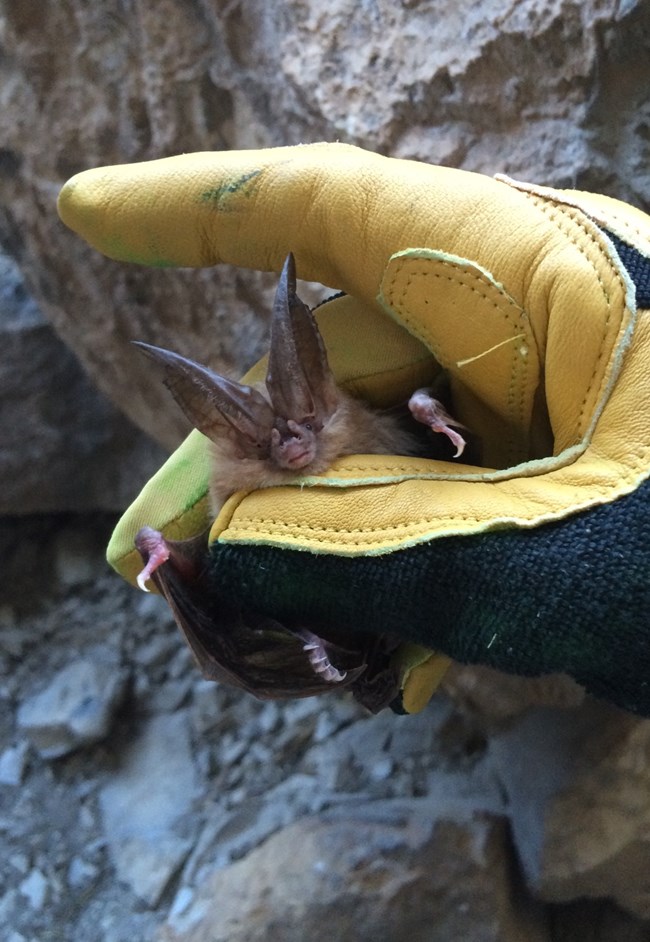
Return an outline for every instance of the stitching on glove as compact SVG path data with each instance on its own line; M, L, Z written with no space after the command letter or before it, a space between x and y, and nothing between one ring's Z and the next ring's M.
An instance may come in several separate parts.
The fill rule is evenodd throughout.
M394 472L407 473L411 474L414 478L418 477L422 474L429 474L429 471L418 470L418 466L414 462L421 462L430 463L433 459L423 457L412 459L413 463L405 466L387 462L383 464L374 466L369 464L360 466L352 465L346 462L343 467L330 470L329 476L322 475L318 477L314 477L314 480L328 480L340 473L358 472L364 474L367 472L375 472L382 475L391 474ZM462 479L465 476L459 473L457 476ZM440 464L440 460L436 460L436 464ZM453 462L445 462L449 465Z
M285 538L292 537L297 540L309 539L310 542L323 544L335 542L338 535L348 537L358 534L359 538L342 542L340 548L383 546L386 552L399 550L404 544L386 547L386 540L401 534L401 541L412 539L422 542L451 535L440 528L440 522L457 525L464 524L483 524L482 529L497 529L501 521L487 520L470 515L458 514L447 516L439 516L413 521L400 525L389 525L364 530L314 526L297 523L288 524L284 521L253 520L249 523L244 522L232 528L235 533L243 535L252 534L254 543L265 542L259 530L260 525L268 526L266 538L274 534L278 540L283 533ZM226 530L218 538L224 542L230 542ZM375 538L371 538L371 534L380 534ZM581 510L581 504L574 509ZM271 530L270 526L274 527L275 533ZM426 532L431 527L433 532Z
M611 296L595 263L575 235L574 228L580 229L587 237L607 271L618 284L624 298L626 297L626 287L621 274L613 263L593 232L586 225L584 211L569 204L560 204L534 194L527 194L529 198L568 238L584 257L592 269L600 286L607 308L607 315L604 322L601 346L595 362L590 381L580 405L580 411L578 419L578 433L582 438L591 421L591 415L586 415L587 402L593 393L599 366L606 355L608 362L614 348L614 344L608 349L605 345L612 319ZM599 400L608 384L607 370L602 370L598 397Z
M339 535L351 536L357 534L362 538L345 542L349 546L358 547L385 544L388 534L403 533L405 539L410 535L423 541L445 536L450 534L441 532L440 524L455 524L464 523L483 524L482 529L492 529L499 526L502 521L489 519L471 514L459 513L449 514L437 513L432 516L421 517L398 525L387 524L379 527L358 528L327 527L262 517L246 517L238 519L221 534L220 538L228 542L227 531L231 530L243 534L252 533L258 542L261 536L260 527L269 528L274 528L278 534L283 533L294 536L297 540L306 534L316 543L331 543ZM574 513L594 505L593 494L607 502L611 497L611 492L615 485L609 487L592 487L588 498L572 506L571 512ZM638 474L629 473L620 475L619 480L630 486L638 482ZM436 533L422 533L423 528L433 525ZM515 518L525 522L528 518L514 513L510 519ZM556 513L550 513L547 518L550 521L556 518ZM382 534L377 539L369 538L373 534ZM647 466L638 469L647 473ZM540 522L536 516L535 525Z
M337 526L322 526L259 516L243 516L231 521L220 536L229 542L227 534L229 530L243 535L251 534L259 541L261 535L260 528L266 529L268 537L270 527L278 534L285 533L299 539L305 535L316 543L331 543L337 535L349 537L357 533L362 538L346 542L346 546L359 547L385 544L388 535L402 533L404 539L417 538L418 542L448 535L441 531L441 526L452 524L483 524L482 529L490 529L500 524L500 520L487 519L482 516L460 512L446 514L439 510L429 516L422 516L397 524L385 524L376 527L348 528ZM590 484L584 501L572 505L571 513L593 506L598 499L608 503L612 498L612 492L621 495L638 484L640 478L645 479L648 475L648 461L650 457L650 446L639 450L638 454L627 454L625 465L620 465L616 479L605 485ZM516 513L513 517L522 522L518 525L523 527L530 518L536 525L540 522L538 513L530 517ZM549 513L541 515L549 520L556 519L554 508L548 507ZM433 528L436 533L422 533L423 528ZM373 540L371 534L382 534ZM600 455L600 450L593 449L593 453ZM603 454L604 459L609 460L611 456Z
M499 525L502 521L472 514L460 512L449 514L438 512L431 515L423 516L397 524L384 524L380 526L373 526L348 528L332 525L324 526L296 521L291 522L281 519L251 516L238 518L227 527L239 531L254 531L259 536L258 528L271 526L280 530L312 533L365 534L394 532L436 524L460 521L478 523L485 523L491 527ZM590 498L584 506L591 506L593 502L591 498L594 494L602 498L610 498L612 489L617 488L621 481L628 485L637 484L639 471L647 472L647 465L640 463L635 468L632 464L625 473L620 474L617 481L608 486L589 486ZM529 519L521 514L514 513L510 516L523 520ZM572 506L572 512L582 507L581 503ZM531 515L537 520L537 514Z
M483 518L479 518L472 515L460 514L448 515L450 516L438 515L409 521L403 524L368 528L356 528L348 529L340 527L324 527L311 524L291 523L282 520L259 518L249 518L242 521L238 520L236 524L232 529L242 533L251 532L259 538L259 526L272 527L279 532L309 534L315 542L332 542L332 535L338 534L350 536L356 534L366 537L360 540L352 541L349 545L358 546L383 543L386 538L368 539L367 535L377 533L383 534L404 532L406 534L412 530L418 531L423 527L428 526L434 521L459 522L457 521L477 523L483 522ZM319 538L318 533L327 534Z
M412 328L411 332L417 336L434 354L438 360L439 346L425 326L419 321L414 321L404 301L407 292L416 277L429 278L433 276L440 279L444 277L449 281L469 290L485 300L499 312L508 323L513 324L512 316L497 303L492 296L484 290L480 290L457 275L461 273L471 278L484 288L486 284L472 268L463 269L445 259L434 259L431 263L450 268L456 277L449 275L444 276L435 270L424 268L420 271L412 272L409 276L399 298L394 293L396 277L391 280L387 300L393 305L394 300L402 306L394 308L400 312L400 317ZM498 291L495 286L496 297L500 300L505 300L510 307L514 308L519 316L526 313L506 294ZM413 257L395 260L395 265L400 274L409 262L413 263ZM425 298L424 303L429 305L429 299Z
M608 210L606 215L603 219L602 224L608 228L615 228L610 225L610 220L616 224L621 230L630 234L630 240L634 245L634 247L639 247L635 243L634 236L636 236L641 243L648 244L648 233L640 228L640 225L634 225L628 220L622 217L616 213ZM643 255L645 254L643 250L639 248ZM620 236L626 241L624 237Z
M622 231L635 235L645 248L636 245L640 252L646 254L649 240L647 227L641 229L641 223L634 221L627 215L622 215L611 205L602 206L597 200L593 202L594 194L568 190L559 190L514 179L505 174L495 174L495 180L513 188L527 196L533 194L544 199L548 199L564 206L570 206L578 210L599 226L609 229L613 229L612 223L619 225ZM621 232L621 238L625 239Z
M567 204L559 204L540 197L535 194L527 194L533 203L564 233L583 256L592 269L600 286L603 296L608 307L611 303L610 295L594 260L587 252L572 230L573 226L581 230L595 249L607 269L619 282L624 289L620 275L611 263L602 246L597 240L593 232L588 229L584 220L585 213ZM560 220L574 224L564 226L560 225Z

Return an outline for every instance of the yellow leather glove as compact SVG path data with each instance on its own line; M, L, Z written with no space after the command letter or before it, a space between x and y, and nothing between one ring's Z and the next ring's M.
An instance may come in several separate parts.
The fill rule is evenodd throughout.
M648 609L650 426L650 218L617 200L588 193L552 189L375 155L347 145L323 144L258 151L193 154L139 164L90 170L71 179L60 192L59 211L64 222L111 258L151 265L206 266L222 262L278 272L289 249L295 254L299 276L345 290L346 296L328 303L319 322L338 381L379 405L403 399L441 366L450 379L454 416L481 438L481 466L390 456L347 456L307 487L290 486L233 495L216 520L210 537L214 580L232 600L244 595L275 620L334 621L339 627L396 634L420 647L404 672L403 699L406 710L421 708L447 661L428 661L435 679L427 679L427 648L453 658L530 676L564 670L595 694L650 716L645 627ZM202 531L206 524L207 440L193 432L122 518L109 549L109 561L129 580L141 568L132 537L145 523L176 539Z

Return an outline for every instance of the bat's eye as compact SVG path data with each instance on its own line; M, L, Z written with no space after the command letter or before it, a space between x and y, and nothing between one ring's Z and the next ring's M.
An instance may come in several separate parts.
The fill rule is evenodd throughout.
M309 431L312 431L312 425L309 423L305 423L304 426L305 429Z

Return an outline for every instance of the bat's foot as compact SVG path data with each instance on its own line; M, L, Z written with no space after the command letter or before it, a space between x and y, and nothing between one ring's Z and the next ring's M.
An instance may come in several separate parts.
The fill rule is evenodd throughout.
M463 428L462 424L451 417L439 401L431 396L429 389L423 388L415 391L410 398L408 405L410 412L417 421L428 426L434 432L446 435L456 448L455 458L461 457L467 443L463 436L452 427Z
M168 560L170 555L170 548L161 533L150 527L143 527L134 538L136 547L147 563L137 577L137 584L142 591L149 592L145 584L160 565Z
M309 660L313 670L325 680L334 683L338 683L344 680L347 675L346 671L340 671L332 665L326 653L323 641L316 635L305 629L299 632L300 637L304 640L303 650L308 653Z

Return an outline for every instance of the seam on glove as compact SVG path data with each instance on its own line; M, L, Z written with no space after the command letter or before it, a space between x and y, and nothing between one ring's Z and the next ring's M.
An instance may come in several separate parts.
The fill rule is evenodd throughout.
M612 319L611 296L605 285L601 274L594 261L576 235L573 226L577 227L588 239L617 281L625 295L625 287L619 274L592 232L588 229L584 221L584 214L575 208L550 202L532 194L530 199L569 239L589 264L595 275L601 290L608 311L603 324L603 333L598 354L595 360L590 382L585 391L580 405L576 433L580 439L587 435L594 416L590 412L587 416L587 407L597 384L596 400L600 401L607 386L607 371L602 372L598 368L605 354L609 355L610 351L606 346Z
M578 190L558 190L551 187L519 181L505 174L496 174L494 179L525 194L536 194L544 199L575 208L597 224L611 230L626 242L626 234L634 246L643 254L650 255L650 243L647 227L642 228L640 223L629 214L636 212L634 207L623 204L619 210L619 201L613 198ZM620 214L623 209L626 215Z
M586 260L592 269L601 288L606 303L609 309L611 302L611 296L603 280L601 273L594 260L585 249L584 244L577 238L574 231L576 227L585 235L607 269L617 279L624 290L620 276L601 244L597 239L594 232L587 227L584 213L575 207L564 204L559 204L531 193L528 198L565 234ZM560 225L560 221L570 223L566 225Z
M322 546L325 553L335 553L342 556L362 553L382 555L398 551L404 548L448 536L459 536L505 528L532 528L558 519L558 515L550 511L530 521L514 513L507 516L486 519L470 514L457 513L452 515L438 514L399 525L387 525L362 530L309 525L270 518L248 518L238 519L230 532L224 531L216 538L225 543L252 542L257 546L266 545L290 548L298 548L312 552L320 552L313 544ZM594 506L595 503L607 503L611 498L611 488L595 487L585 500L572 505L571 514ZM623 479L630 489L638 484L638 475L626 475ZM399 539L399 544L386 544L386 538ZM348 537L344 542L336 543L336 535ZM364 539L348 539L355 534L364 534ZM267 528L265 533L261 532L262 527ZM307 537L310 545L305 547ZM594 493L599 499L594 502Z
M387 523L377 527L351 528L329 524L305 523L299 519L290 521L261 513L244 515L227 520L211 535L225 543L252 542L258 545L270 545L343 555L354 555L359 553L384 554L444 536L468 534L507 527L528 528L558 519L566 515L563 498L559 506L553 501L545 508L530 508L528 495L522 493L509 510L498 512L491 517L465 512L457 507L454 513L441 512L439 502L431 513L394 524ZM647 477L650 460L650 447L643 447L637 453L625 455L625 463L620 463L609 481L598 483L592 479L579 500L571 504L570 513L576 513L600 503L605 503L632 490ZM579 480L558 483L578 492L582 490ZM605 463L611 463L611 455L604 453ZM556 476L552 473L548 483Z
M630 287L619 267L606 249L606 244L611 244L605 235L583 209L573 203L554 199L553 195L524 190L526 196L569 240L580 253L594 273L605 303L607 312L602 325L603 332L599 349L593 364L591 379L584 392L577 421L576 434L580 440L591 440L594 428L620 370L622 356L631 341L631 328L635 319L636 309ZM625 335L620 336L624 323L624 310L614 324L613 317L612 296L605 283L601 271L616 282L631 316L631 322L625 329ZM584 235L596 256L590 254L576 230ZM605 369L599 368L605 358ZM612 326L615 332L614 337L610 337Z
M517 311L518 318L526 313L503 289L492 282L481 278L476 265L469 260L445 256L441 253L431 253L431 261L449 270L452 274L443 274L430 267L423 267L421 271L411 272L408 276L406 282L399 295L391 293L396 289L396 278L416 256L408 255L396 260L396 272L390 283L386 299L400 315L400 319L408 326L409 331L422 341L444 367L448 369L454 365L441 356L440 345L421 321L413 318L409 312L404 300L409 289L416 278L445 278L449 281L469 290L476 294L502 315L505 321L512 324L512 318L495 299L493 295L499 300L505 300L508 305ZM471 284L466 283L466 278L475 282L483 288L488 287L493 289L492 293L478 288ZM429 299L425 299L425 304L429 303Z
M640 227L631 224L629 220L624 219L614 212L602 214L602 224L608 229L612 230L614 234L619 236L622 240L630 244L643 254L647 255L649 250L647 234L644 234ZM585 208L586 213L589 208Z
M294 530L311 533L336 533L350 535L357 533L370 534L382 532L397 532L402 530L443 523L455 523L459 521L466 523L487 523L490 527L502 525L515 519L520 520L519 516L515 511L507 518L486 518L475 514L458 512L453 514L437 513L410 519L400 524L386 524L376 527L370 526L349 528L335 525L322 526L310 523L290 522L280 518L257 516L246 516L238 517L234 525L234 529L244 531L248 530L255 531L260 527L272 526L282 530ZM638 460L638 464L631 459L629 473L619 474L619 479L629 485L638 483L638 472L647 470L647 463L644 464L643 457L647 461L650 456L650 447ZM592 485L591 492L604 500L610 497L611 487ZM537 520L532 524L523 519L523 525L537 525Z
M450 282L470 291L488 303L512 327L514 341L519 331L508 310L504 310L486 290L480 290L476 285L484 287L485 283L478 274L470 269L460 269L448 260L441 258L436 263L448 271L446 275L433 269L426 269L410 272L400 297L396 299L396 311L405 312L405 320L409 325L410 330L413 323L409 316L404 300L413 282L418 278L430 279L432 277L438 279L445 278ZM510 378L507 398L510 413L519 427L524 421L524 405L523 382L519 387L518 396L516 386L517 368L520 358L513 352L511 359ZM443 366L453 372L455 364L449 363L445 364L439 345L426 329L423 333L427 335L427 346ZM508 306L515 309L519 321L525 312L505 292L501 293L495 288L496 297L500 300L505 300Z
M587 406L599 374L597 367L602 361L604 355L610 352L606 347L612 316L611 296L595 263L569 225L560 225L568 220L583 233L607 265L608 270L618 282L624 295L626 294L622 278L595 237L594 233L589 231L584 221L584 214L573 207L551 203L536 196L530 196L531 200L542 210L554 224L566 234L572 243L586 260L594 273L599 284L607 307L607 314L603 326L603 334L599 351L595 361L590 383L585 392L581 402L577 433L581 438L586 434L592 419L591 415L586 415ZM598 399L602 396L606 382L606 373L604 373L599 384Z

